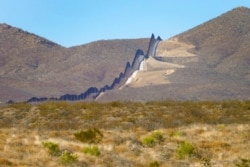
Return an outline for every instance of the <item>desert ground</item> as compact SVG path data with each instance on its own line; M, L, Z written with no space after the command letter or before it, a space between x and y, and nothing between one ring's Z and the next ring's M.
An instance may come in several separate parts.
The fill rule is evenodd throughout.
M250 154L249 150L250 144L250 101L194 102L179 102L167 100L165 101L154 101L145 103L135 102L86 103L80 102L76 103L56 102L50 102L38 104L13 104L1 107L0 112L1 125L0 132L0 166L6 167L13 166L23 167L64 166L142 166L161 166L165 167L178 166L190 166L197 167L208 166L229 167L250 165Z

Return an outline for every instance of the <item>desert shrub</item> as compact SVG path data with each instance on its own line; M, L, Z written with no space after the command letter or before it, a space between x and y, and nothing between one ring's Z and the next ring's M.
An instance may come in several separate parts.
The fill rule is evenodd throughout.
M150 101L146 102L146 105L157 106L169 106L174 107L172 106L178 105L176 101L170 100L164 100L162 101Z
M68 109L71 109L71 113L72 112L76 111L77 112L82 109L87 109L89 104L86 102L75 102L70 104Z
M70 152L66 150L64 151L63 151L59 158L59 160L62 164L66 165L71 164L76 161L78 160L78 159L77 155Z
M164 141L164 140L162 132L158 131L156 131L151 134L147 136L146 136L142 139L142 143L146 146L151 147L155 146L157 143L160 143Z
M194 153L195 148L190 142L186 141L184 142L177 148L176 153L177 157L180 159L184 159L188 157Z
M149 167L160 167L160 163L157 161L152 161L151 163L150 161Z
M41 116L46 116L51 113L56 111L56 109L57 109L63 104L59 104L59 102L44 102L46 103L42 103L37 106L39 111L40 111Z
M42 143L43 147L47 149L48 153L53 156L60 156L61 152L59 148L59 145L55 143L51 142L47 141L49 142L44 142Z
M116 107L121 108L125 105L121 102L119 101L114 101L107 104L113 107Z
M198 159L199 159L200 163L204 166L202 167L211 167L211 156L212 158L211 152L206 149L199 149L195 148L194 152L192 153L194 156L195 157Z
M3 158L0 158L0 166L5 166L3 167L8 166L13 166L13 163L7 159Z
M18 110L23 112L27 112L31 109L32 105L28 103L11 103L13 104L9 104L8 107L9 108L14 108Z
M83 149L83 153L95 156L100 156L101 154L101 153L98 148L97 146L94 146L90 147L86 147Z
M156 143L155 139L151 136L146 136L148 137L144 137L142 141L143 144L149 147L153 147Z
M164 140L162 132L158 131L154 131L156 132L153 132L151 136L159 143L163 142Z
M219 131L223 131L225 129L225 125L223 124L218 124L216 127L217 130Z
M241 161L236 164L237 167L250 167L250 159L246 159L242 158Z
M203 157L200 159L202 165L205 167L211 167L211 161L210 163L211 160L207 158Z
M103 135L98 129L94 128L90 129L89 129L85 131L82 130L78 132L74 133L75 138L80 141L86 143L98 143L102 140L103 136Z
M179 131L173 131L168 135L171 137L177 137L184 136L184 133Z

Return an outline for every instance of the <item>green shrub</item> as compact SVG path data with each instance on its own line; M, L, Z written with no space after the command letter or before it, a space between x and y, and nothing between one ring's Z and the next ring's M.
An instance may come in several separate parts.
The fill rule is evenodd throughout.
M103 136L103 135L98 129L92 128L94 129L89 129L85 131L82 131L82 130L79 132L74 133L75 138L80 141L86 143L98 143L102 140Z
M152 161L154 162L150 162L149 167L160 167L160 163L157 161Z
M158 144L164 141L163 135L162 132L158 131L156 131L154 132L148 136L144 137L142 140L142 142L145 146L152 147L158 143Z
M250 159L246 159L242 158L241 161L242 162L237 163L236 166L239 167L250 167Z
M49 154L53 156L60 156L61 152L59 148L59 145L55 143L51 142L47 141L49 142L44 142L42 143L44 148L46 148Z
M100 156L101 154L101 153L98 148L97 146L93 146L91 147L87 147L83 149L83 153L88 154L95 156Z
M184 136L184 134L182 132L178 131L174 131L172 132L171 132L169 136L172 137L177 137Z
M217 130L219 131L223 131L225 129L225 125L223 124L218 124L216 127Z
M71 164L76 161L78 160L78 159L77 155L70 152L66 150L63 152L62 152L61 156L59 158L60 162L65 165Z
M144 137L142 141L143 144L149 147L153 147L156 143L156 140L151 136L146 136L148 137Z
M184 159L188 157L192 154L193 154L195 149L193 145L187 141L184 142L177 148L176 153L178 158L180 159Z
M154 131L156 132L153 132L151 136L159 143L163 142L164 140L162 132L158 131Z

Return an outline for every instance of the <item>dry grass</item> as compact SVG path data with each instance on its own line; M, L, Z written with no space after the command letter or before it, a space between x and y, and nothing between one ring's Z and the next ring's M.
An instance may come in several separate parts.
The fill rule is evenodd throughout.
M144 103L134 102L88 103L75 103L55 102L43 103L35 105L23 104L18 104L5 106L0 109L0 158L0 166L37 166L65 166L60 162L60 158L49 155L41 143L47 141L57 143L61 151L67 150L77 156L77 161L70 164L70 166L148 166L152 165L169 166L236 166L236 164L240 164L242 159L249 159L250 153L248 149L250 146L250 101L201 102L156 101ZM92 143L83 143L75 138L74 134L82 130L86 130L92 128L99 129L103 136L101 142L94 144L100 152L100 156L94 156L82 153L84 148L93 147ZM194 151L186 158L182 160L176 156L176 151L182 143L189 141L194 147ZM153 135L160 133L160 140L150 147L146 145L143 140L146 137L152 137L156 140L158 135Z

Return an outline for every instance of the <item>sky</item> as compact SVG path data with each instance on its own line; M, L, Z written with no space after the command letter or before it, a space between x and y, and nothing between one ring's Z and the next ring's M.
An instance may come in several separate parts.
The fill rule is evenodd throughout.
M163 39L167 39L171 37L194 27L218 16L237 7L242 6L250 8L250 0L0 0L0 23L5 23L32 33L36 34L66 47L76 46L99 40L120 39L149 38L153 32L157 37L158 35Z

